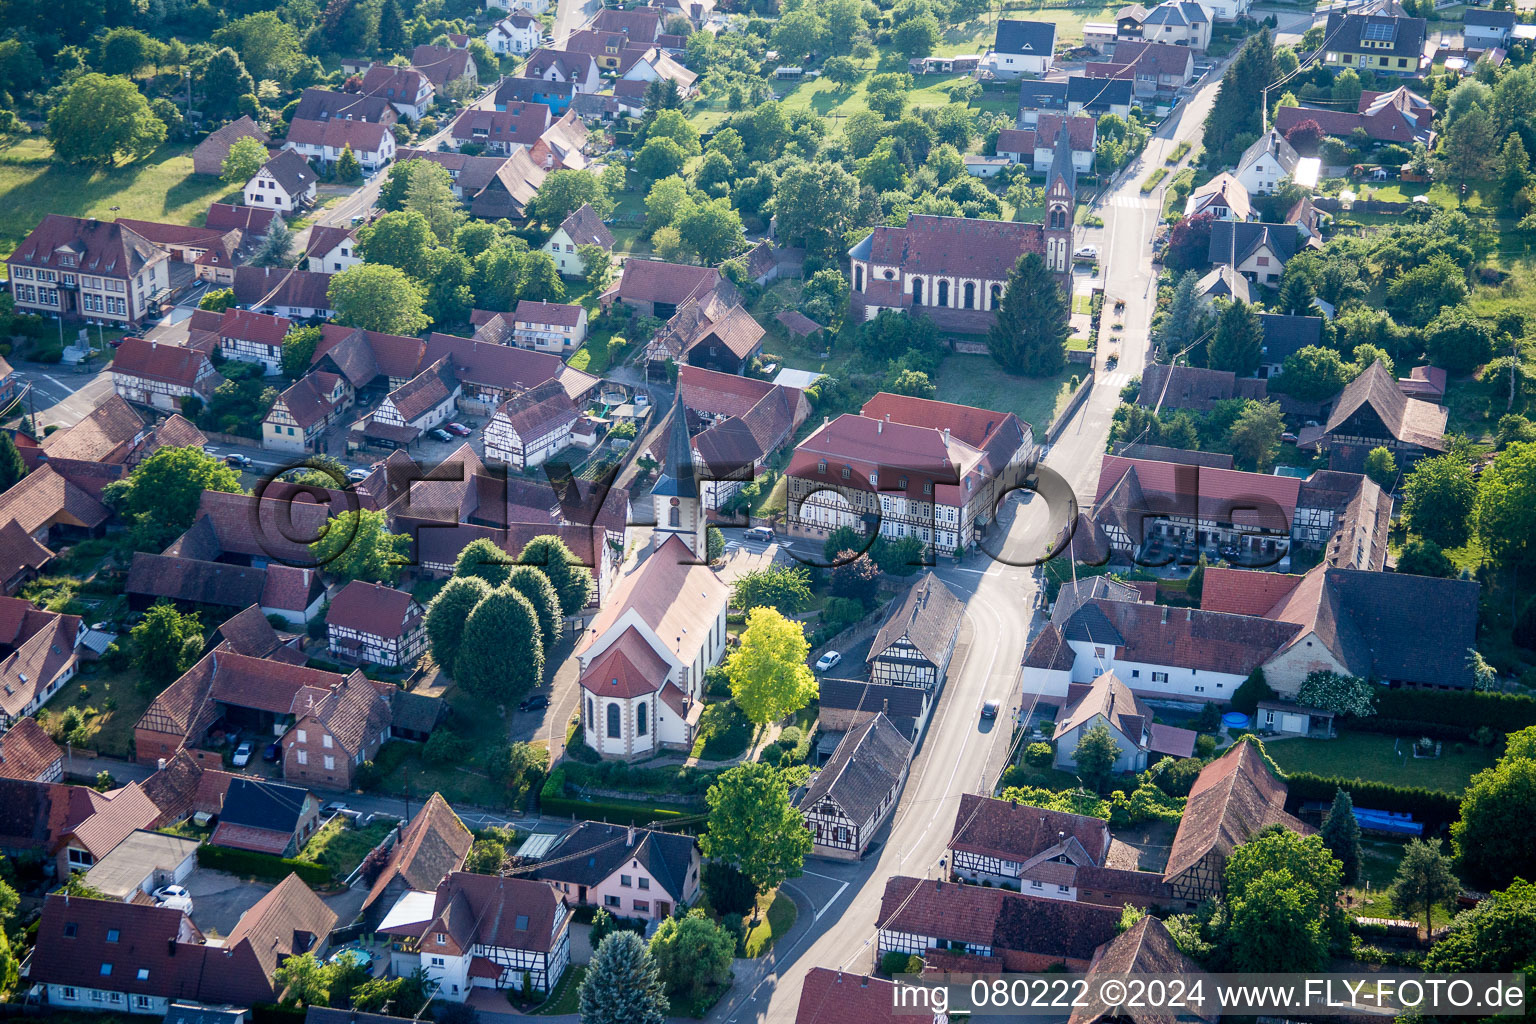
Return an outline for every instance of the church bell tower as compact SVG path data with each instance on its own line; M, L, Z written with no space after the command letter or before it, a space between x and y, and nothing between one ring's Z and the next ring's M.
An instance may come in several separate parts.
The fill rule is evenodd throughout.
M1044 231L1046 264L1048 269L1069 280L1072 264L1076 174L1073 158L1067 117L1063 116L1055 145L1051 167L1046 180L1046 207Z
M671 537L679 537L700 562L707 558L706 522L698 482L695 476L691 446L687 430L686 414L679 389L672 412L668 443L663 469L652 491L654 518L653 544L657 549Z

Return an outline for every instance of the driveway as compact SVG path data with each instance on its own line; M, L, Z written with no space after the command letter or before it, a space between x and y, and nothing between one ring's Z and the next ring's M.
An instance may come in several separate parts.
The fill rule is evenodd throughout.
M210 936L226 937L232 932L242 915L274 887L270 884L243 880L237 876L197 867L184 883L192 897L194 906L193 921L204 934Z

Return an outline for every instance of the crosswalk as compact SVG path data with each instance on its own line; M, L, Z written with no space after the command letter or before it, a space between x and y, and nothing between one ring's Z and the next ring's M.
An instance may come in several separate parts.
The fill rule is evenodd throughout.
M1155 206L1155 201L1148 197L1142 197L1126 194L1118 194L1109 198L1109 205L1117 207L1138 209Z
M1112 389L1117 392L1130 380L1133 375L1124 371L1118 371L1111 373L1097 375L1095 387Z

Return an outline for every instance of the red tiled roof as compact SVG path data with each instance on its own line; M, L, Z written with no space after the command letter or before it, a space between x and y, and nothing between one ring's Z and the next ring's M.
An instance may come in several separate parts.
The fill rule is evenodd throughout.
M1006 960L1009 953L1032 954L1088 962L1098 946L1116 935L1120 914L1118 909L1014 893L989 887L898 876L887 879L876 927L949 941L987 945Z
M502 416L525 442L543 436L562 424L573 424L580 414L563 387L558 381L551 380L507 401L496 414Z
M219 337L250 341L254 343L271 346L280 346L294 323L287 318L246 310L231 308L224 311L218 329Z
M329 311L328 289L332 275L295 269L242 266L236 268L233 289L238 303L248 306L284 306ZM362 124L362 122L338 122L346 124Z
M1123 41L1116 45L1112 59L1115 64L1125 66L1134 66L1134 73L1140 75L1151 73L1159 75L1182 76L1190 69L1194 57L1191 47L1152 42Z
M580 681L583 688L597 695L622 699L646 695L657 691L662 682L666 680L669 668L666 662L638 632L632 628L627 630L581 674Z
M127 994L169 998L195 993L196 985L185 975L185 945L199 941L201 934L182 911L159 906L73 897L55 893L45 899L38 928L36 954L32 960L28 982L35 984L85 985L102 976L106 964L111 964L110 989Z
M392 881L399 877L411 890L434 891L445 877L461 868L475 839L442 795L434 792L424 806L403 830L384 867L375 881L363 905L364 910L379 898Z
M15 520L30 534L36 534L40 529L62 523L94 529L112 515L102 504L47 465L42 465L0 495L0 522Z
M290 124L286 139L291 143L335 148L340 149L350 145L355 154L376 153L383 147L386 134L390 132L389 126L369 121L342 119L318 121L295 118Z
M1256 742L1242 741L1203 768L1192 787L1171 848L1163 879L1170 882L1193 867L1210 852L1224 857L1267 825L1278 823L1306 835L1313 830L1283 811L1288 787L1271 773Z
M337 921L337 915L295 874L291 874L244 912L226 940L226 947L235 947L247 942L267 978L271 978L281 960L309 951L325 941Z
M267 565L265 581L260 599L261 607L296 612L302 612L318 599L323 591L318 572L313 568L302 568L276 563Z
M1204 610L1255 616L1264 616L1302 581L1303 577L1299 575L1211 566L1205 571L1200 607Z
M715 268L687 266L649 260L630 260L625 263L618 286L618 296L623 301L661 303L679 305L689 298L704 293L722 278Z
M44 438L40 447L51 458L71 459L96 462L122 462L137 439L143 435L145 427L142 417L120 396L113 393L79 422Z
M1102 819L1052 810L964 793L954 823L949 848L989 856L1001 857L1021 863L1058 844L1062 833L1077 842L1096 864L1102 861L1109 844L1108 825Z
M410 380L389 394L388 400L407 425L424 416L453 398L460 386L454 375L451 360L445 356L432 362Z
M177 345L160 344L139 338L125 338L116 351L112 366L113 373L172 384L191 387L197 384L199 376L208 364L208 357L205 353Z
M250 236L257 237L264 235L268 232L276 211L268 209L259 209L254 207L221 203L211 203L206 218L206 226L223 230L240 229Z
M40 780L58 765L63 755L62 750L32 717L18 719L0 738L0 777L30 780Z
M321 371L313 371L294 383L281 394L280 401L298 426L306 428L321 422L334 411L334 407L328 395L338 376Z
M8 581L24 570L37 570L53 558L53 552L35 540L19 523L13 519L8 521L0 529L0 582Z
M328 323L321 326L322 337L312 358L312 365L318 365L323 358L330 357L353 387L364 387L375 377L381 375L405 381L414 376L422 362L425 344L418 338L388 334Z
M449 134L455 139L523 146L533 146L551 123L551 111L547 105L540 103L519 103L501 111L470 108L462 112L454 121Z
M774 388L772 383L751 378L687 365L679 366L678 384L686 408L698 414L717 416L743 416Z
M397 638L405 633L407 618L419 617L421 609L407 592L354 579L333 598L327 617L328 624L340 628L347 628L386 638Z
M1094 505L1098 505L1130 471L1134 470L1141 491L1151 511L1198 516L1202 519L1262 526L1276 530L1289 530L1301 485L1300 478L1246 472L1203 466L1191 466L1104 455Z
M934 274L999 281L1005 280L1022 254L1043 251L1043 234L1039 224L913 214L903 227L877 226L869 239L868 256L859 256L878 266L903 268L907 273Z
M514 315L515 321L546 325L573 327L578 326L584 309L580 305L560 303L553 303L530 300L519 300Z
M888 980L815 966L807 974L804 980L794 1024L901 1024L909 1018L896 1014L896 985Z
M46 613L47 619L0 663L0 707L9 716L19 716L33 699L67 670L76 657L75 646L81 623L80 616Z
M556 940L556 925L571 912L548 882L519 878L455 872L448 875L437 888L434 921L425 931L444 930L465 942L538 952L550 952Z
M107 796L104 804L99 806L94 813L70 830L76 840L98 860L107 854L135 830L146 828L158 818L159 810L143 791L138 782L130 782L127 786Z

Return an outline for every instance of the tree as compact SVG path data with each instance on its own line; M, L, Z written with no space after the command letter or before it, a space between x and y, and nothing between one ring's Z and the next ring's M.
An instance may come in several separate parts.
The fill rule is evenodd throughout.
M1101 722L1085 731L1073 751L1072 757L1080 775L1098 792L1113 772L1122 752L1107 726Z
M286 1005L323 1006L327 1005L335 973L332 966L319 960L312 950L302 954L288 957L276 967L274 975L275 988L283 992L282 1002Z
M1303 837L1278 825L1265 828L1232 852L1225 869L1227 899L1232 910L1234 966L1246 971L1315 970L1325 956L1331 943L1345 941L1348 930L1341 907L1342 868L1318 835ZM1244 903L1263 903L1277 899L1284 904L1284 913L1273 921L1277 928L1275 938L1265 940L1258 931L1238 932L1239 906ZM1297 902L1303 918L1317 928L1316 932L1296 928ZM1247 917L1255 926L1265 919L1264 912L1250 906Z
M221 312L236 304L232 287L207 291L198 302L198 309L216 312Z
M1158 344L1164 353L1171 355L1183 351L1203 332L1205 316L1200 301L1198 290L1199 275L1192 270L1180 276L1171 296L1168 307L1156 336Z
M454 668L454 679L470 693L483 699L506 704L513 703L539 684L543 675L545 653L542 645L537 612L522 594L506 586L491 591L474 609L465 624ZM517 652L517 658L506 656L513 651Z
M1361 860L1360 837L1361 831L1353 810L1351 795L1342 789L1337 789L1332 804L1319 833L1324 844L1338 861L1341 868L1343 882L1348 885L1356 884L1360 876Z
M809 570L800 566L769 565L743 574L733 584L731 606L746 612L758 607L770 607L788 615L796 614L811 602L812 596L809 586Z
M817 693L816 681L806 662L809 648L802 623L786 619L777 609L761 606L750 610L739 644L725 662L734 700L752 722L760 726L778 720L804 707Z
M1208 363L1211 368L1232 371L1240 377L1249 377L1256 371L1262 354L1263 326L1256 308L1237 298L1219 313L1214 334L1208 345Z
M1463 796L1460 820L1451 825L1451 838L1464 878L1475 885L1503 886L1515 879L1536 877L1536 760L1517 754L1506 754L1495 766L1475 774Z
M428 253L436 244L436 239L426 218L414 209L382 214L376 221L359 232L358 250L363 259L370 263L391 265L409 274L419 273Z
M892 41L898 52L909 58L925 57L933 53L941 40L941 29L937 18L929 11L909 19L897 27L892 35Z
M927 373L910 369L894 370L886 379L883 390L891 393L929 399L936 398L937 388Z
M1277 311L1291 315L1319 315L1316 305L1315 287L1309 274L1300 270L1309 267L1310 263L1296 262L1297 272L1292 272L1292 265L1288 264L1282 280L1276 303Z
M1434 541L1422 538L1412 538L1405 544L1397 560L1396 572L1442 578L1454 578L1459 574L1456 566Z
M1279 402L1249 400L1233 424L1229 436L1233 452L1241 462L1251 466L1258 472L1267 472L1279 448L1284 424Z
M1487 320L1474 316L1466 306L1455 306L1441 310L1425 328L1424 335L1425 348L1435 365L1443 367L1453 374L1465 374L1486 363L1493 353L1496 341L1494 325Z
M805 281L801 292L800 311L821 325L832 325L840 320L847 306L849 294L849 282L838 269L829 267L817 271Z
M1529 156L1518 132L1511 132L1506 139L1500 155L1500 170L1501 190L1506 206L1513 208L1521 195L1531 184L1531 173Z
M1058 284L1037 253L1025 253L1010 272L1005 292L987 336L988 349L994 360L1008 372L1032 376L1047 376L1059 373L1065 363L1066 342L1070 335L1069 308Z
M1536 958L1536 884L1521 881L1514 882L1502 891L1494 891L1472 909L1456 915L1447 934L1436 943L1426 958L1425 968L1430 971L1459 973L1478 972L1506 972L1527 969Z
M815 7L808 4L786 12L780 19L772 32L772 43L785 61L798 62L822 46L826 35L826 27Z
M1497 455L1478 479L1476 503L1474 508L1478 534L1489 554L1498 563L1505 566L1526 566L1536 560L1536 442L1515 442Z
M440 668L451 674L456 663L467 620L475 608L493 589L485 580L474 576L456 576L449 580L433 599L427 611L426 626L433 659Z
M316 348L322 336L321 328L315 326L296 328L284 338L281 351L281 368L284 375L296 381L308 372Z
M842 89L849 89L860 78L860 72L857 66L851 58L844 56L829 57L824 63L822 69L823 77L832 82Z
M1445 175L1463 182L1470 178L1484 178L1488 176L1499 148L1493 118L1483 106L1474 103L1470 110L1451 121L1447 113L1447 126L1441 147L1441 164Z
M506 860L507 854L504 844L494 839L480 839L473 843L464 863L464 870L473 873L498 876Z
M406 209L420 214L427 222L438 242L448 245L453 240L455 232L466 218L460 200L453 195L451 178L444 167L426 160L413 161L408 172L404 204Z
M48 113L47 130L55 155L65 162L110 167L123 158L129 161L146 157L166 140L166 125L153 114L146 99L129 79L89 73L78 78L67 87L62 97Z
M1285 139L1301 155L1310 157L1317 155L1318 149L1326 135L1321 125L1314 118L1308 118L1292 126L1285 134Z
M1278 695L1268 684L1262 668L1256 668L1233 693L1232 708L1252 717L1256 712L1258 703L1276 699Z
M1456 548L1467 542L1477 494L1477 486L1468 463L1458 455L1448 454L1419 460L1405 478L1403 486L1403 515L1411 531L1445 548Z
M652 138L644 144L633 159L633 170L642 178L653 181L681 173L688 158L682 147L673 139L665 137Z
M348 183L354 182L360 179L362 175L361 165L350 145L346 143L334 166L334 175L337 181Z
M9 431L0 431L0 493L7 491L24 477L28 471Z
M98 70L107 75L132 77L144 68L153 64L161 50L161 44L141 31L125 26L119 26L108 30L102 38L99 49Z
M693 204L682 211L675 224L683 243L696 253L705 265L717 264L728 258L744 245L743 227L740 216L726 198L717 198L706 202Z
M663 1024L669 1007L657 966L639 935L626 929L607 935L596 950L579 990L579 1006L582 1024Z
M508 573L505 585L523 596L529 603L537 617L542 650L551 653L562 638L563 622L558 596L548 577L538 569L531 566L514 566Z
M336 578L394 585L408 560L410 537L388 532L385 512L366 509L345 510L325 523L317 540L309 545L319 567Z
M240 97L254 94L256 86L244 63L234 49L226 46L219 49L209 56L202 66L197 91L200 106L206 114L221 115L235 111Z
M1444 311L1450 313L1465 301L1469 293L1464 272L1445 252L1434 253L1427 263L1415 266L1396 277L1387 287L1387 311L1398 323L1416 327L1428 324Z
M1273 41L1267 28L1255 36L1250 36L1236 59L1228 66L1205 124L1204 141L1207 151L1217 156L1221 164L1233 164L1240 153L1233 152L1245 140L1255 138L1262 131L1261 114L1263 89L1274 81L1274 60Z
M824 258L836 254L843 241L844 233L853 227L859 210L859 188L857 180L838 164L827 162L806 163L794 162L784 169L774 186L772 212L777 216L778 229L788 243L804 245L810 253Z
M1441 840L1437 838L1427 841L1415 838L1408 842L1390 890L1391 903L1396 912L1411 916L1422 911L1426 936L1432 934L1432 910L1435 905L1448 902L1460 893L1460 884L1453 872L1453 859L1441 851Z
M560 599L562 615L569 616L576 614L590 602L593 588L593 579L590 571L570 550L558 536L544 535L531 539L518 555L517 563L538 567L549 577Z
M489 538L481 537L472 541L461 550L457 558L453 572L455 578L471 576L480 578L493 589L505 584L516 561Z
M164 687L192 667L202 652L204 637L201 622L197 614L182 614L168 601L158 600L130 632L134 666L151 682Z
M1352 376L1349 370L1333 349L1307 345L1284 357L1281 377L1270 386L1303 401L1316 402L1331 398L1339 393Z
M565 289L552 256L546 252L539 251L525 253L521 259L520 297L534 301L549 302L562 302L566 296Z
M1368 452L1365 464L1365 474L1381 488L1389 492L1393 489L1397 481L1398 467L1394 454L1390 449L1379 446Z
M1179 220L1172 228L1164 254L1164 264L1177 272L1201 271L1210 265L1209 250L1215 219L1213 213L1203 212Z
M1297 699L1301 704L1356 718L1370 717L1375 714L1375 685L1360 677L1346 676L1325 670L1316 670L1309 673L1298 689Z
M707 917L702 909L693 908L682 918L670 917L662 921L649 943L649 950L669 994L687 1002L696 1002L711 989L728 984L736 946L736 936Z
M294 236L287 224L281 217L274 217L267 232L260 240L249 261L251 265L261 267L290 267L293 262L292 252L295 242Z
M747 762L721 773L708 791L708 829L700 839L701 850L708 858L734 865L754 882L760 892L770 891L787 879L801 875L804 858L812 846L811 836L800 813L789 802L789 783L780 771L762 762Z
M599 294L605 290L614 278L613 257L611 252L599 244L589 243L577 246L576 255L584 270L584 280L594 294Z
M303 58L302 45L296 30L274 11L258 11L233 21L213 33L213 45L232 47L238 53L255 80L272 79L281 87L286 87L298 71Z
M266 147L255 138L243 137L236 140L231 146L228 154L222 164L221 180L229 184L242 186L255 176L268 158Z
M377 42L379 50L384 55L405 53L408 40L405 23L399 0L383 0L380 10Z
M351 267L333 276L329 282L328 298L338 323L384 333L403 335L417 334L428 326L429 321L423 312L424 296L421 288L401 270L392 266L365 263Z
M546 226L553 227L585 205L592 207L599 217L604 217L613 212L614 202L601 178L586 171L560 170L550 172L533 198L533 215Z
M119 500L120 516L130 524L131 535L138 549L158 551L192 525L204 490L242 493L238 472L209 456L198 447L161 448L138 465L129 476Z
M1231 965L1237 971L1266 973L1319 970L1326 961L1327 945L1320 918L1311 910L1316 897L1313 887L1286 870L1266 872L1247 886L1242 895L1229 898L1230 918L1227 935Z

